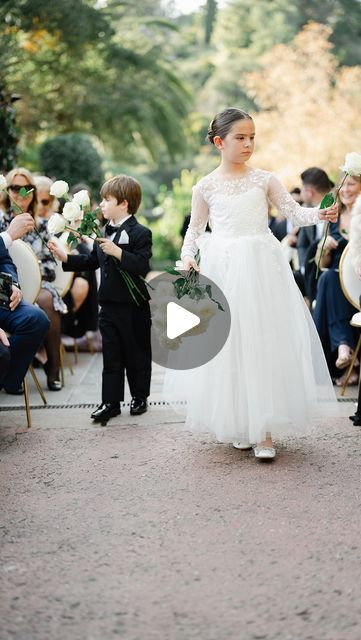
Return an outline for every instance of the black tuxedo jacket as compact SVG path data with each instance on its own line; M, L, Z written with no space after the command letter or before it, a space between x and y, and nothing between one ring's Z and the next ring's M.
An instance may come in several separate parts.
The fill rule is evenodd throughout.
M152 235L150 230L137 222L136 218L132 216L119 227L113 240L122 250L122 258L119 260L105 254L95 240L92 252L88 255L69 255L67 262L63 264L63 271L77 271L95 270L100 266L101 278L99 290L99 301L101 305L108 302L132 302L133 299L119 269L127 271L147 301L150 297L146 286L139 276L145 277L150 268L149 263L152 253ZM129 237L129 243L123 244L118 242L123 229Z

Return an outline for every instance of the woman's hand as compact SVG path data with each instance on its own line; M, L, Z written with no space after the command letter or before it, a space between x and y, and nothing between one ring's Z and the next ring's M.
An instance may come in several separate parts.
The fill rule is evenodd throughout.
M192 267L195 271L200 272L200 268L196 261L192 258L189 256L185 256L182 261L183 265L181 270L188 271L189 271Z
M336 202L330 207L326 208L319 211L319 219L328 222L336 222L338 218L338 203Z
M325 242L324 247L324 251L329 252L338 248L338 243L334 237L330 235L328 235Z
M10 345L9 341L6 334L4 330L0 328L0 340L4 346L5 346L9 347Z
M22 293L20 289L14 285L12 285L12 294L10 298L10 302L9 306L11 311L14 311L20 303L22 301L23 297Z
M108 255L116 258L121 261L122 253L122 249L111 240L107 238L100 238L95 239L99 242L100 246L104 253Z
M60 260L62 262L67 262L68 256L68 255L65 250L58 243L53 240L49 240L48 244L47 245L53 256Z

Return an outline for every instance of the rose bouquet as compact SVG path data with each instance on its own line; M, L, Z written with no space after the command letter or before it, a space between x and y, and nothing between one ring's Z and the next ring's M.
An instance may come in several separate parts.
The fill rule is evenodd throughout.
M187 272L182 271L180 266L176 262L176 268L165 269L169 275L176 276L174 280L166 279L158 284L152 297L151 302L151 306L155 308L152 317L152 324L154 329L158 336L159 342L163 347L175 350L182 343L182 339L191 336L199 335L203 333L207 330L209 323L212 318L219 310L224 312L223 306L212 297L212 288L210 284L203 284L200 282L199 273L192 268ZM167 305L172 302L178 304L180 303L183 308L200 318L200 323L185 333L186 335L171 339L167 337Z
M344 165L340 168L344 173L341 183L336 189L335 193L330 192L325 195L320 204L320 209L324 209L329 207L338 200L339 193L347 177L350 176L361 177L361 154L354 152L346 154ZM318 277L325 243L329 232L330 222L327 222L317 265L316 278Z
M62 214L56 213L51 216L48 221L48 229L50 233L55 235L68 231L67 243L71 249L76 248L79 238L86 237L96 240L98 238L102 237L98 215L102 210L98 207L91 211L89 194L86 190L82 190L73 195L71 199L69 196L69 187L68 183L62 180L57 180L51 187L50 194L58 198L62 198L66 200L63 209ZM146 299L141 291L127 271L121 269L117 259L112 256L113 261L124 281L134 302L138 305ZM147 286L151 286L144 279L139 276Z

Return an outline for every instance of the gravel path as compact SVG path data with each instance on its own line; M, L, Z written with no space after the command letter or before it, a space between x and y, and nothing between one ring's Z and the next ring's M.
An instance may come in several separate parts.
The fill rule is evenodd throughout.
M313 438L283 441L276 462L269 464L256 461L251 452L236 451L228 445L217 444L210 438L185 433L167 408L154 408L139 418L130 418L127 410L105 428L90 425L87 409L33 411L34 428L25 432L23 414L17 411L2 413L1 448L2 515L1 520L1 640L105 640L116 638L139 640L361 640L360 523L360 490L361 431L344 418L321 423ZM345 407L345 416L353 407Z

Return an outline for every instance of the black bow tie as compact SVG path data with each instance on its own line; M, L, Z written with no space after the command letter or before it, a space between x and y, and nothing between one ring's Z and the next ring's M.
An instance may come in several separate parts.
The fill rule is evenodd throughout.
M118 226L114 226L110 224L107 224L105 228L105 236L110 236L117 232L119 228L119 224Z

